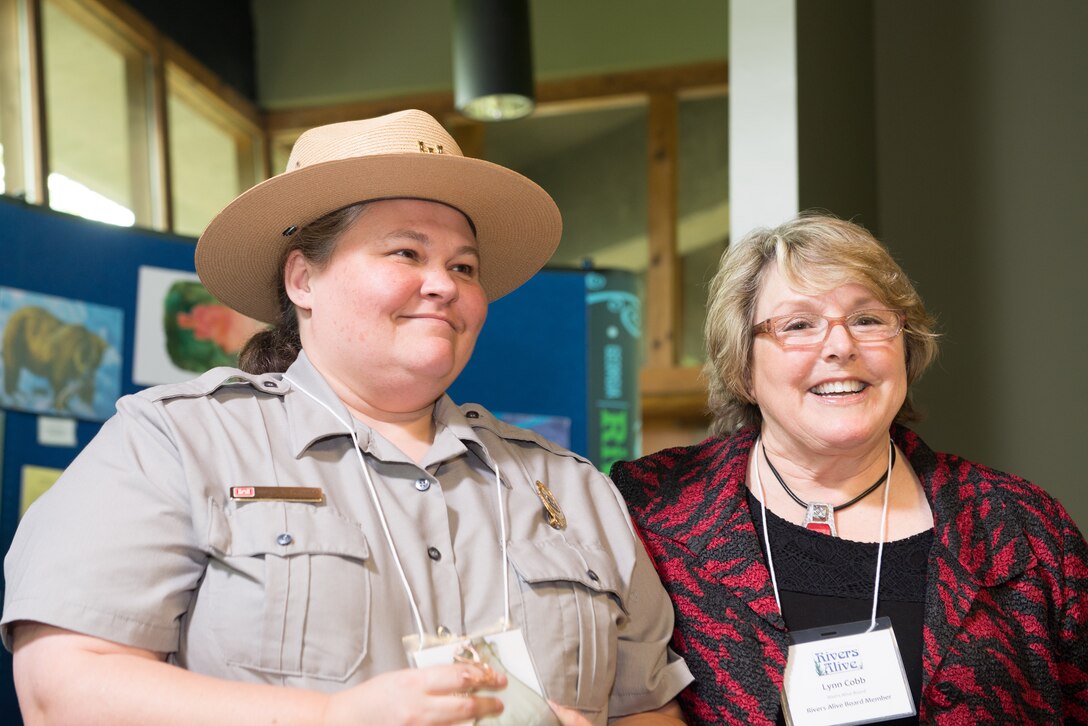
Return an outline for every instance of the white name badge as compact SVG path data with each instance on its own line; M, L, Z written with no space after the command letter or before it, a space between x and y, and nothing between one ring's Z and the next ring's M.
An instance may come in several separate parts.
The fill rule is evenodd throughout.
M784 678L782 706L787 724L799 726L866 724L913 715L916 711L890 619L882 616L872 631L868 632L871 620L792 632Z

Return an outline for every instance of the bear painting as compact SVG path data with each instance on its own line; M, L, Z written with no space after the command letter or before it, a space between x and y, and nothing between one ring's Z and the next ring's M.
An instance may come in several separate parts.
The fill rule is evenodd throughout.
M71 399L76 396L89 406L93 406L96 372L108 347L107 341L84 326L63 321L44 308L30 305L16 309L9 317L3 331L4 392L10 398L14 397L19 387L20 375L24 369L46 380L52 390L52 409L58 413L69 413Z

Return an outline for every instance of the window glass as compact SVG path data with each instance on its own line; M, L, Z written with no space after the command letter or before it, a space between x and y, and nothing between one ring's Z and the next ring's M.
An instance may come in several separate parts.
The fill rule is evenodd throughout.
M167 106L173 229L178 234L198 236L217 213L239 194L264 178L263 146L255 115L233 106L194 77L182 64L168 60L166 67Z
M678 249L681 257L682 317L681 341L678 364L682 366L700 366L705 360L703 329L705 322L708 287L728 242L729 219L728 202L728 107L726 94L681 99L679 106L678 131L679 158L678 177Z
M151 213L148 132L148 59L72 3L47 0L42 4L44 75L49 156L48 185L51 208L118 225L150 224Z
M241 185L239 177L240 165L238 144L230 132L215 123L174 92L168 95L168 125L170 142L171 186L174 231L179 234L198 236L215 215L239 193Z

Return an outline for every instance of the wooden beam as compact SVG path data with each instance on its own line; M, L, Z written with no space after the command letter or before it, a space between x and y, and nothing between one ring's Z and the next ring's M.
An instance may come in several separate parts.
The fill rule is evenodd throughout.
M678 367L658 368L648 367L640 370L640 386L642 415L644 420L657 419L669 419L700 423L705 426L708 420L706 415L707 395L701 368L695 367Z
M155 162L151 169L154 209L154 228L168 231L173 231L174 205L172 190L172 170L169 140L168 95L165 64L161 47L152 57L152 116L154 120L151 144L151 155Z
M124 62L127 127L125 131L129 155L129 203L138 225L153 228L160 228L156 226L156 200L154 196L155 183L151 170L158 165L155 158L153 127L148 118L153 118L152 55L126 48L121 51Z
M648 155L648 229L649 261L646 286L646 310L648 346L647 364L651 367L666 368L676 365L679 344L680 314L682 303L680 284L680 260L677 250L678 107L676 95L670 91L651 94L648 114L649 132Z
M728 65L724 62L706 62L679 66L589 75L583 77L540 81L536 83L537 103L544 104L580 99L639 94L677 94L687 89L713 86L726 88L728 81Z
M270 134L286 131L309 129L321 125L365 118L370 118L410 108L421 110L439 118L454 112L453 95L451 91L438 91L433 93L417 94L332 105L291 108L264 112L265 130Z
M49 144L47 120L47 105L45 93L41 0L27 0L25 5L29 47L26 55L28 83L30 88L29 109L23 117L29 119L29 127L25 130L29 136L29 144L23 148L30 149L29 158L24 156L24 164L29 164L31 171L30 180L27 190L27 201L49 206L49 199L47 179L49 166Z
M725 91L728 83L728 65L724 62L706 62L672 67L610 73L574 78L542 80L536 83L538 114L560 109L566 111L568 105L575 104L580 107L631 101L629 97L642 98L655 92L684 94L709 90ZM454 107L452 90L436 91L331 105L288 108L267 111L264 115L266 130L270 133L305 129L329 123L373 117L408 108L417 108L439 118L459 115Z

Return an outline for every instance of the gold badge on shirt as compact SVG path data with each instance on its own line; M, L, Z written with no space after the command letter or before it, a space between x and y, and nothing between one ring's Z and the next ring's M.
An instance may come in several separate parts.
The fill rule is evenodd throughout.
M536 492L544 507L546 516L546 520L553 529L560 530L564 530L567 525L567 520L553 494L545 484L538 480L535 483Z

